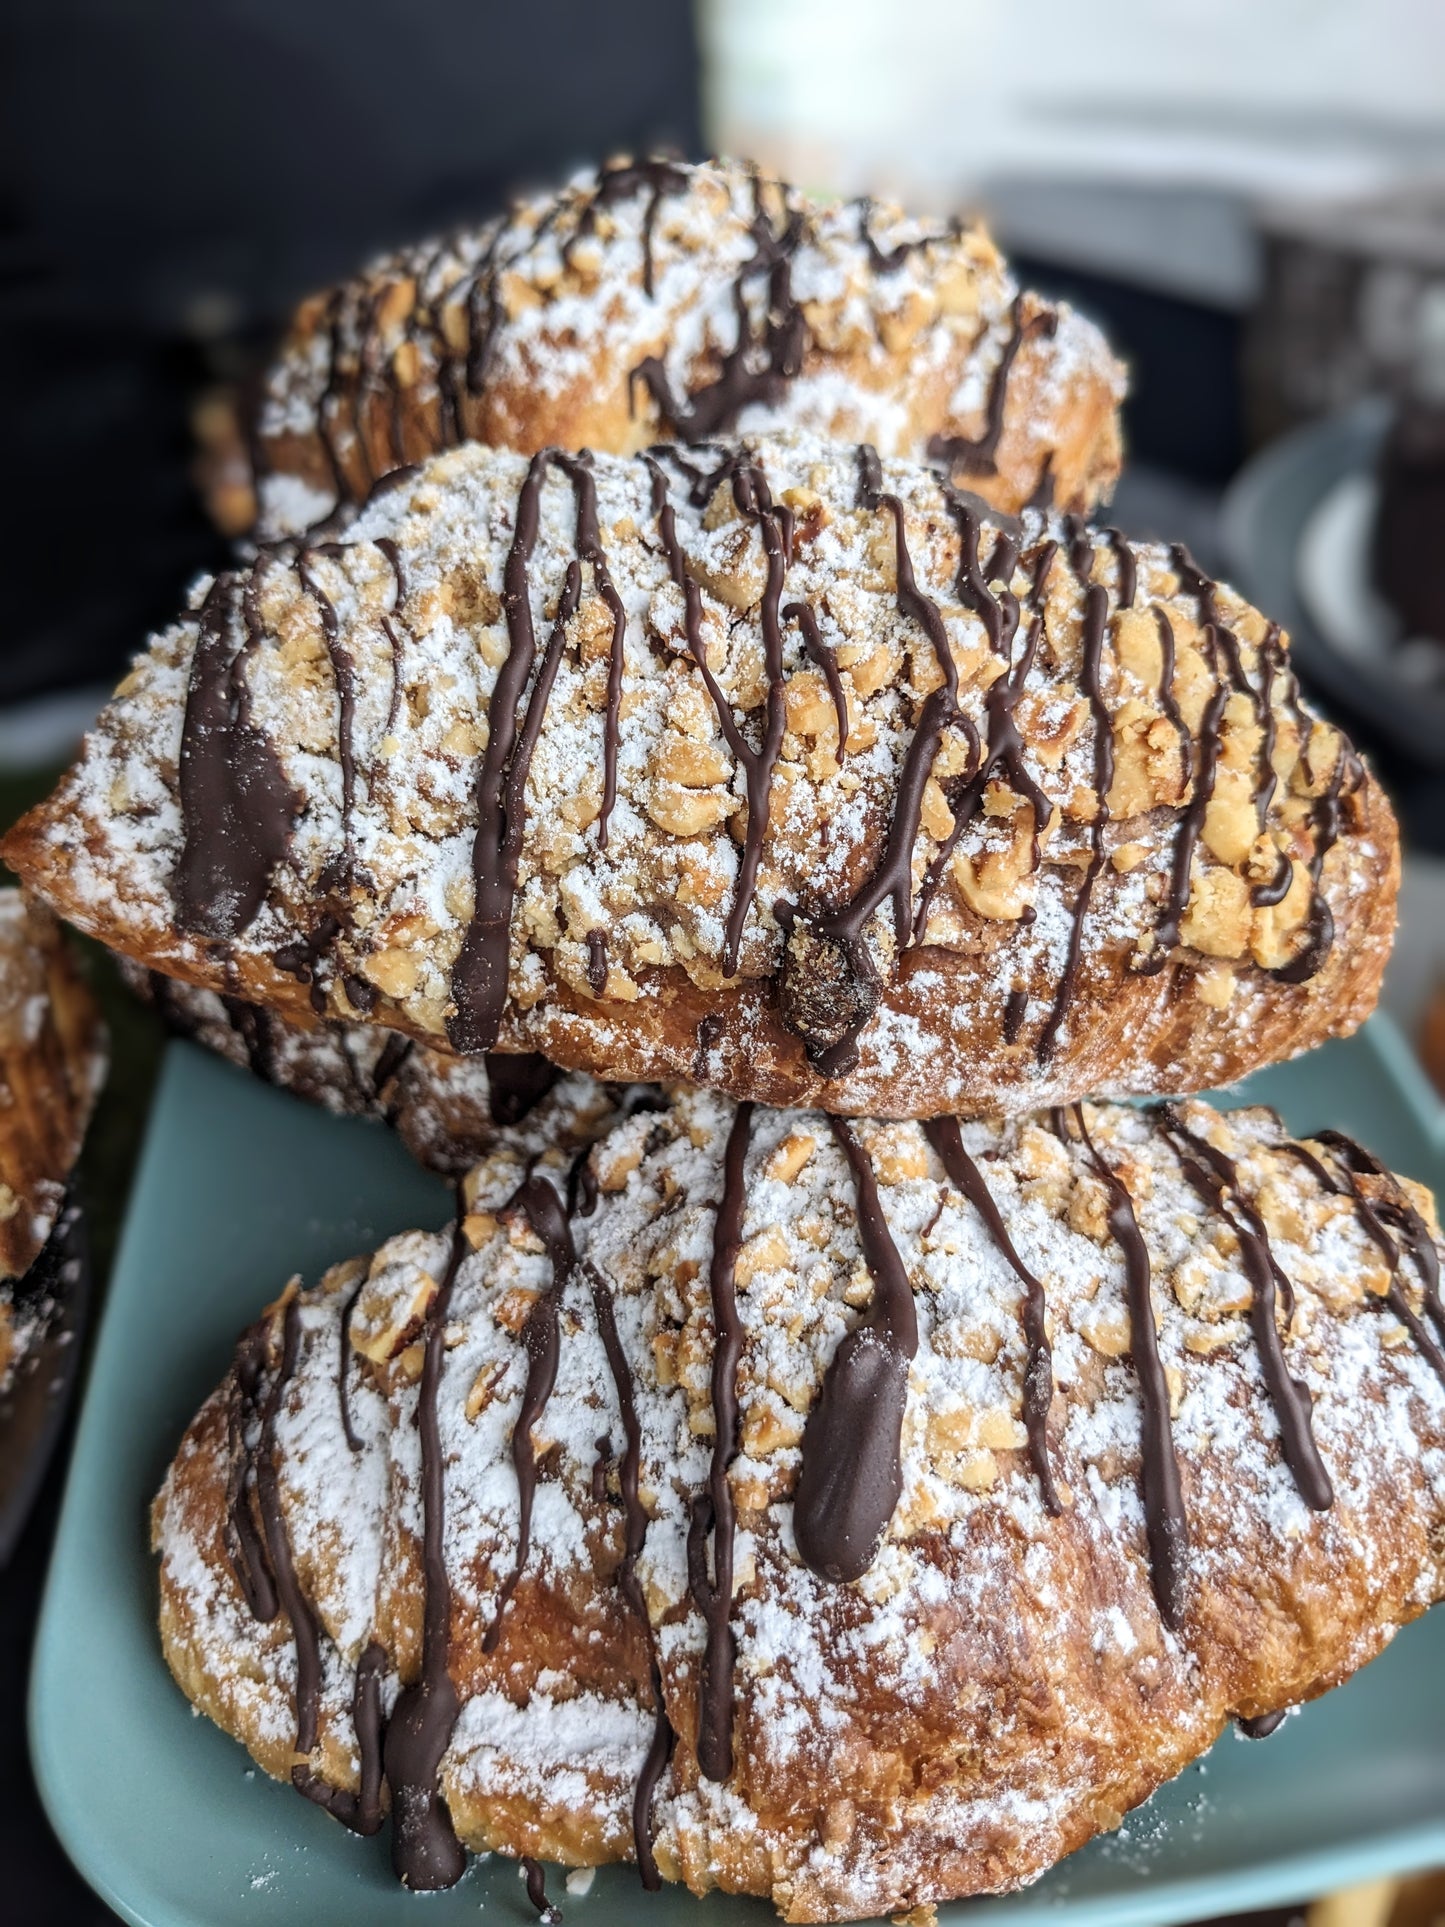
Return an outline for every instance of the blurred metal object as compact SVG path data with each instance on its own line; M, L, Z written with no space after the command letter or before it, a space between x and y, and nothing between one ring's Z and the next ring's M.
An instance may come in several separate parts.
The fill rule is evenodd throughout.
M28 1273L16 1286L17 1300L44 1303L52 1307L28 1345L0 1399L0 1570L7 1564L38 1491L67 1410L78 1370L92 1281L88 1236L82 1211L72 1196L63 1207L50 1238Z
M1251 433L1256 443L1378 393L1424 392L1438 381L1445 342L1445 177L1436 175L1362 199L1266 203L1257 213L1264 254L1261 296L1246 343L1246 397Z
M1358 647L1344 648L1324 634L1301 587L1301 554L1315 520L1330 495L1353 477L1371 478L1389 417L1388 405L1379 399L1282 437L1255 457L1227 490L1222 511L1223 548L1235 585L1288 629L1302 674L1333 704L1369 725L1379 739L1430 772L1445 773L1445 682L1428 683L1407 672L1412 666L1407 654L1357 636ZM1356 588L1369 591L1362 574L1369 545L1362 540Z

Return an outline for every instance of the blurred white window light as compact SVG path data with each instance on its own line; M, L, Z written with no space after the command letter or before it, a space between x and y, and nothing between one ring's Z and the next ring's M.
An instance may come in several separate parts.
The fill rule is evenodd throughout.
M1262 201L1328 201L1373 194L1404 181L1445 181L1445 5L1439 0L1089 0L884 0L699 0L708 134L717 150L750 155L816 191L891 193L920 212L982 205L1013 248L1113 273L1226 307L1246 306L1258 282L1251 209Z

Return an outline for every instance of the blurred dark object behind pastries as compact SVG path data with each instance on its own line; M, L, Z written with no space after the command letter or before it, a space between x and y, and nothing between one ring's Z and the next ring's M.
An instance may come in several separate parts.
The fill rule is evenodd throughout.
M513 187L542 184L620 148L700 146L692 11L677 0L533 0L526 7L476 0L143 0L119 9L102 0L13 0L0 23L0 391L9 563L0 656L0 705L68 685L110 682L150 627L168 619L190 574L214 565L223 548L204 518L192 481L195 414L208 389L241 376L296 300L383 248L495 210Z

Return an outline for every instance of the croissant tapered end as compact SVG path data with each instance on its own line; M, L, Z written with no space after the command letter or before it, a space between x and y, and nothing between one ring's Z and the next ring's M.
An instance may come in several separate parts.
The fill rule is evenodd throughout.
M796 428L946 462L961 481L1007 512L1034 500L1085 513L1108 495L1118 472L1124 372L1097 329L1067 307L1019 292L988 235L978 225L915 220L885 204L820 204L743 164L654 162L613 165L555 195L519 204L506 220L390 256L303 306L263 389L251 428L262 536L296 535L343 503L359 501L388 472L469 438L528 454L552 446L629 454L665 438L707 444L740 430ZM216 511L235 513L224 488Z
M107 1041L99 1010L61 931L49 911L13 888L0 891L0 1390L53 1310L54 1277L42 1277L43 1267L32 1270L62 1214L68 1185L107 1067Z
M6 1094L0 1108L0 1182L5 1207L0 1215L0 1279L25 1273L48 1237L106 1072L107 1042L98 1007L52 914L14 889L0 891L0 1085Z
M1432 1201L1338 1133L1293 1142L1272 1112L1101 1105L1005 1124L837 1123L694 1093L599 1119L583 1185L544 1103L468 1177L457 1230L404 1235L264 1313L182 1443L154 1512L166 1656L185 1691L268 1769L364 1831L401 1806L401 1869L414 1884L458 1863L456 1844L583 1865L634 1858L648 1876L769 1896L789 1921L848 1920L1021 1885L1126 1813L1212 1743L1228 1719L1275 1715L1338 1684L1444 1592L1445 1350ZM379 1752L373 1704L390 1710L404 1682L403 1744Z
M1019 1111L1088 1094L1190 1090L1226 1081L1354 1027L1373 1005L1393 930L1399 844L1388 802L1340 732L1302 704L1280 631L1176 550L1036 513L1001 519L926 469L791 435L692 457L523 457L472 446L436 458L354 514L341 539L269 550L198 592L194 609L140 658L54 796L10 833L5 857L59 911L139 963L294 1019L381 1023L440 1051L529 1050L612 1079L685 1077L768 1102L817 1102L841 1114Z

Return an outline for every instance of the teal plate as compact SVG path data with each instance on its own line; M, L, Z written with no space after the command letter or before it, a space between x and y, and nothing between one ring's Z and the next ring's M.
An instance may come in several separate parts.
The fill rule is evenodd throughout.
M119 1915L140 1927L452 1926L486 1911L520 1926L534 1920L511 1862L482 1861L448 1894L413 1898L392 1882L384 1840L359 1841L290 1791L252 1770L242 1749L190 1709L163 1666L154 1629L155 1579L146 1541L146 1508L186 1422L226 1368L235 1335L295 1269L307 1276L403 1227L444 1222L449 1196L381 1130L315 1113L184 1044L169 1050L94 1356L39 1632L30 1708L33 1760L50 1817L77 1866ZM942 1909L944 1921L1149 1927L1290 1901L1371 1876L1445 1863L1445 1612L1415 1623L1367 1670L1258 1744L1229 1735L1112 1835L1094 1842L1024 1893ZM1260 1076L1237 1095L1275 1103L1296 1132L1329 1123L1356 1134L1400 1170L1445 1189L1445 1135L1423 1076L1389 1022L1377 1019L1357 1038ZM630 1869L603 1869L586 1898L570 1899L551 1881L574 1927L747 1927L773 1918L761 1903L673 1890L644 1899Z

